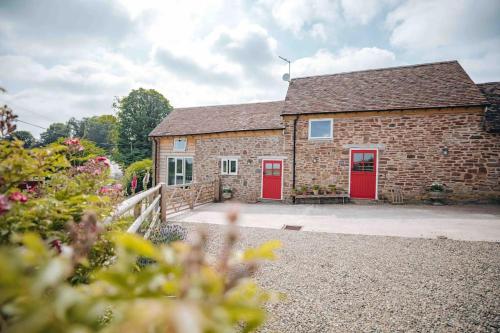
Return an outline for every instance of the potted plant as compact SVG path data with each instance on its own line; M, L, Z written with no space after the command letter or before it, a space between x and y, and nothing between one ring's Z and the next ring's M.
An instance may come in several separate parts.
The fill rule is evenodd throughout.
M227 200L232 198L232 189L228 187L224 187L222 191L222 193L223 199Z
M316 184L314 185L312 186L314 187L312 187L314 195L318 195L319 194L320 186Z
M433 182L429 189L429 197L434 204L442 204L442 201L446 198L446 194L444 185L436 182Z
M328 192L331 194L335 194L336 192L336 185L332 184L328 185Z
M300 190L301 194L307 194L308 190L307 186L303 185L304 186L301 186Z

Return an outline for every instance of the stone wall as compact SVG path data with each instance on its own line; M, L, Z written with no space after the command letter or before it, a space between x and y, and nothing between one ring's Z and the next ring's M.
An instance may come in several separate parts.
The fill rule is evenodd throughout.
M222 186L229 186L233 191L235 199L247 202L255 202L261 195L261 157L265 156L274 157L283 157L283 137L282 130L265 130L261 131L231 132L225 133L187 136L187 148L185 153L173 152L173 143L174 137L161 137L158 158L159 171L157 180L165 183L167 175L167 157L176 156L192 156L194 160L194 172L193 177L194 181L205 181L220 177ZM238 159L238 175L221 175L221 157L230 157Z
M296 186L319 184L324 186L334 184L347 190L349 186L349 147L370 148L377 147L379 151L378 194L381 199L390 188L397 187L403 190L405 198L419 200L425 196L425 189L434 181L443 183L452 190L452 198L457 200L484 199L500 196L500 135L486 132L483 128L484 109L479 107L465 108L350 113L318 115L302 115L297 118L296 164ZM325 141L308 141L308 120L312 118L334 118L333 140ZM284 116L286 155L291 162L292 154L293 116ZM285 170L285 198L290 196L292 180L291 170ZM443 155L443 148L448 148L448 155Z

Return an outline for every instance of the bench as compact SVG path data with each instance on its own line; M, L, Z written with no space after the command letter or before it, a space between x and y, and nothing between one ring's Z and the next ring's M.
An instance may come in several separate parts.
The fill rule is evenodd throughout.
M295 202L297 203L297 199L306 201L305 200L309 199L316 200L320 203L321 203L321 199L341 199L343 205L345 202L349 202L349 194L347 193L334 193L330 194L320 194L316 195L312 194L298 194L294 195L294 196L296 200Z

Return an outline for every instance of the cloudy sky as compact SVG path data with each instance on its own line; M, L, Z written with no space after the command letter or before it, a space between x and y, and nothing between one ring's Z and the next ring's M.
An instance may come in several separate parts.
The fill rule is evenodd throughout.
M0 0L0 85L9 91L0 96L0 102L9 104L23 120L46 128L51 122L64 121L70 118L113 113L111 106L115 96L124 96L132 89L140 87L156 89L169 99L174 107L275 100L284 99L287 84L280 79L288 66L277 57L282 56L292 59L292 77L457 59L476 82L500 81L500 1L496 0L270 0L251 1L247 0L182 1L150 0ZM42 129L19 123L20 128L39 134Z

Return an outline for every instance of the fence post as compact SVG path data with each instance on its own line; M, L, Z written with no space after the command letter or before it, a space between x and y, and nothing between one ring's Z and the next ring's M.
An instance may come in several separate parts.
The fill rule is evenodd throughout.
M141 215L142 211L142 202L143 204L142 200L134 206L134 219L136 219Z
M216 178L214 181L214 200L215 202L219 202L220 200L220 179L221 178L217 177Z
M166 184L164 183L161 184L160 193L161 196L160 201L160 216L162 224L167 222L167 199Z

